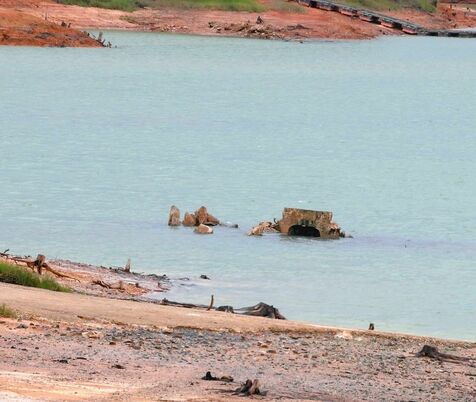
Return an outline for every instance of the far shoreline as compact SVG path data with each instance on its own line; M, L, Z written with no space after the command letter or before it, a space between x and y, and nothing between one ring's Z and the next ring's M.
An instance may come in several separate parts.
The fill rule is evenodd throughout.
M36 0L26 0L15 7L8 6L15 4L15 0L9 0L6 6L0 7L0 28L2 24L2 17L11 25L9 33L0 38L0 45L16 45L74 47L100 47L101 43L82 34L82 31L92 30L97 31L123 31L172 33L211 37L253 38L268 40L300 41L339 40L365 40L387 35L392 36L411 36L399 31L380 25L362 21L358 18L350 18L341 14L302 6L302 11L298 12L268 10L261 12L175 9L171 8L160 9L140 9L133 12L58 4L51 0L47 0L40 3ZM471 18L461 11L456 10L451 14L444 9L432 13L428 13L411 9L403 9L386 13L387 15L416 23L431 29L448 29L476 27L476 14ZM26 24L34 25L42 24L42 32L49 32L49 35L27 32L21 29Z

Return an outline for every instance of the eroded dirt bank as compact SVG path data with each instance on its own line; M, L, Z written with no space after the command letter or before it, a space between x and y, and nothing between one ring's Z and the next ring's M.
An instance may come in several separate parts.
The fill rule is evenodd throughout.
M46 13L36 12L37 5L34 1L13 1L7 0L0 2L0 45L71 47L101 47L101 44L86 34L86 33L74 28L62 25L45 18ZM35 12L23 12L24 9Z
M233 316L225 313L197 311L122 300L113 300L75 294L67 294L0 284L0 304L5 303L21 311L21 319L0 319L0 400L14 400L19 397L31 400L112 400L121 401L142 400L243 401L243 397L233 396L232 392L246 379L259 379L262 390L269 391L266 396L254 397L260 400L323 400L329 401L394 400L472 401L476 398L476 360L444 361L415 356L425 343L437 346L440 351L471 359L476 359L476 344L427 338L327 328L262 318ZM216 377L231 376L234 382L201 380L208 370Z

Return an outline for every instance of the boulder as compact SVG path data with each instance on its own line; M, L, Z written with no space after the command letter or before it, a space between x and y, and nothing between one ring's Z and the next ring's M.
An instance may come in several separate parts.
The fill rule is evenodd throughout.
M201 224L195 228L194 232L200 234L211 234L213 233L213 229L207 225Z
M217 218L210 214L209 214L207 209L205 206L201 206L195 213L196 218L197 222L196 225L203 224L210 226L215 226L219 224L220 224L220 222Z
M175 205L171 206L169 213L169 217L168 224L170 226L178 226L181 224L180 217L180 211Z
M277 225L271 222L260 222L257 226L253 227L248 234L250 236L255 235L260 236L264 233L278 233L277 226Z
M207 219L205 223L206 225L215 226L220 224L220 222L217 218L210 214L207 214Z
M202 206L195 212L195 214L197 221L198 225L206 223L208 218L208 212L206 207Z
M197 222L197 220L194 214L189 214L191 213L186 212L182 223L185 226L196 226Z

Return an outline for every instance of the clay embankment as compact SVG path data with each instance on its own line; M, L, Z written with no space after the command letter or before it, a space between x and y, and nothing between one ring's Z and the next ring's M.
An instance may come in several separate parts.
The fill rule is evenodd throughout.
M155 304L60 293L11 285L0 284L0 301L20 311L22 320L0 319L0 400L67 400L123 401L142 400L242 401L243 397L233 396L232 392L246 379L258 379L268 394L259 400L315 400L338 401L373 400L399 401L403 400L470 401L476 397L474 382L476 378L476 349L474 344L417 337L319 327L293 322L161 306ZM425 343L437 346L440 351L470 360L441 360L415 356ZM217 377L232 376L235 382L204 381L200 378L208 371Z
M7 0L0 2L0 45L46 46L63 47L99 47L102 45L85 33L70 27L61 25L51 21L49 19L45 20L45 13L40 11L39 2L32 0L20 0L18 1ZM35 10L35 12L25 12L22 10Z

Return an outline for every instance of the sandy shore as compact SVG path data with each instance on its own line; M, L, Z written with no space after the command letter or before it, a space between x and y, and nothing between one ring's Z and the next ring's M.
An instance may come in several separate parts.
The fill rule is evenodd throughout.
M223 401L244 400L231 394L245 379L258 379L267 396L252 397L262 400L321 400L325 401L396 400L472 401L476 396L476 344L423 337L317 326L298 322L239 316L222 312L186 309L130 300L121 300L75 293L63 293L4 284L0 284L0 304L4 303L20 312L20 319L0 319L0 400L30 400L199 401ZM440 351L472 360L444 361L415 356L425 343L437 347ZM234 382L201 380L208 370L216 377L231 376Z
M69 6L58 4L52 0L4 0L0 5L0 38L0 44L47 46L99 46L80 31L87 29L103 30L114 29L159 32L170 32L203 35L249 37L271 39L296 40L317 39L368 39L383 35L401 35L401 32L377 25L364 22L357 18L350 18L337 13L303 7L299 8L300 12L268 11L260 13L163 9L141 9L131 13L122 11L101 9L90 7ZM412 10L389 12L389 15L418 23L428 28L444 29L476 26L476 14L464 10L443 8L435 13L428 13ZM264 23L256 31L255 22L260 15ZM67 27L61 27L62 22Z

